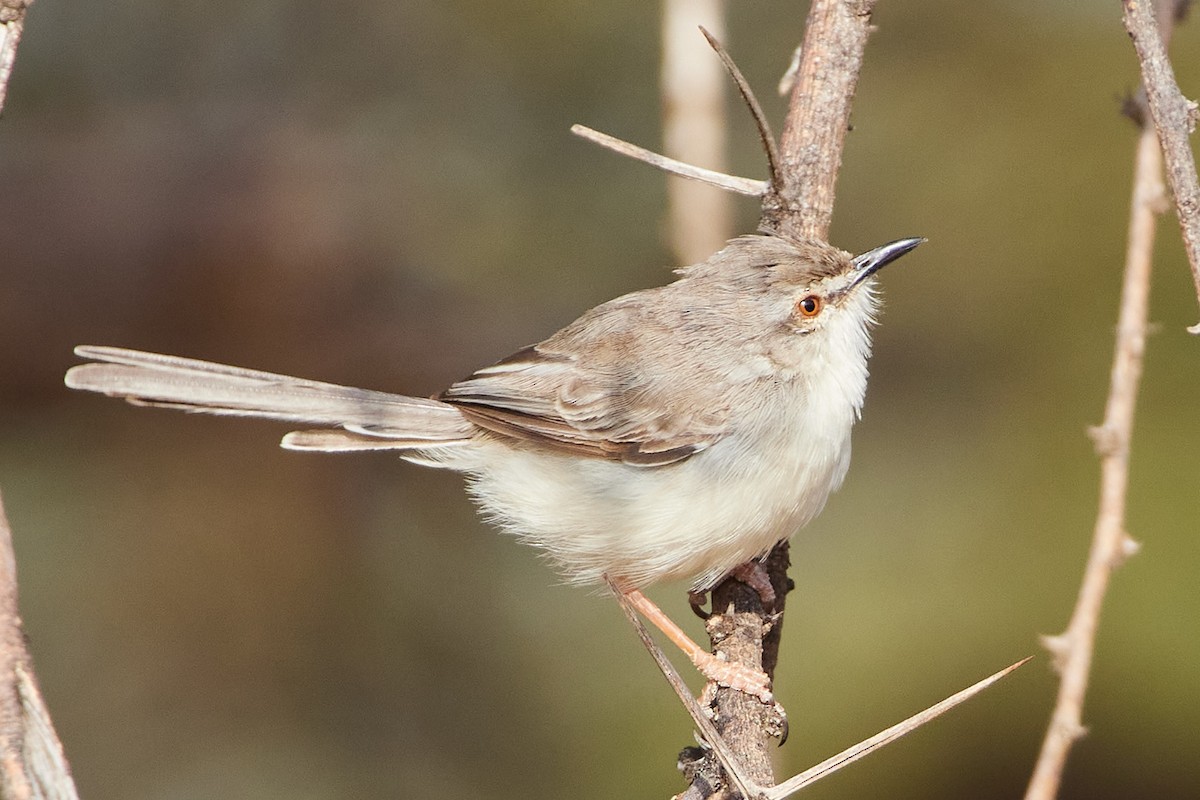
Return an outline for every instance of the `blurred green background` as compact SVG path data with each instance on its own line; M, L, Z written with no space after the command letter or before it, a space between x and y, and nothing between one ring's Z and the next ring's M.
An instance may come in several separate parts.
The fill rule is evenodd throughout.
M384 455L324 457L278 451L279 426L192 417L68 393L60 383L76 343L124 344L422 396L554 330L600 300L668 280L672 257L662 245L663 176L571 137L575 121L654 147L659 140L657 5L641 3L419 1L186 3L143 0L67 4L43 0L33 5L0 131L0 483L16 535L24 616L43 686L85 798L665 798L684 786L673 765L692 728L613 602L559 583L535 555L477 521L454 475L422 470ZM1117 103L1139 81L1117 2L880 2L842 170L832 241L854 252L909 234L931 241L882 277L887 302L851 476L822 517L794 541L791 595L777 691L792 717L792 739L779 753L780 775L800 770L1038 648L1036 635L1061 631L1072 609L1094 521L1098 467L1084 428L1102 419L1124 246L1135 132ZM1084 721L1092 728L1069 762L1062 798L1195 797L1200 781L1199 341L1183 332L1199 313L1173 218L1160 225L1150 338L1133 455L1128 527L1144 551L1116 575L1105 610ZM1044 656L969 705L807 792L809 798L1013 798L1024 790L1057 686ZM771 92L801 35L804 4L731 3L728 44L779 125L784 104ZM1200 83L1200 29L1181 28L1172 47L1179 81L1194 96ZM733 111L734 171L761 178L765 169L749 120ZM653 593L676 618L689 620L682 585ZM754 201L741 200L742 230L758 219Z

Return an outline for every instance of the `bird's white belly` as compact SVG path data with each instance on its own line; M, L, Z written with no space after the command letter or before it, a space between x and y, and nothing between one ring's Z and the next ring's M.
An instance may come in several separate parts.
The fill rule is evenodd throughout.
M810 521L841 482L850 461L849 435L853 414L826 423L819 432L811 432L797 409L795 419L773 415L771 427L751 425L684 461L663 467L635 467L618 462L515 449L498 443L480 443L490 449L487 471L470 476L470 490L490 519L542 549L572 583L594 583L604 574L637 586L661 580L690 578L697 587L709 587L735 566L760 555Z

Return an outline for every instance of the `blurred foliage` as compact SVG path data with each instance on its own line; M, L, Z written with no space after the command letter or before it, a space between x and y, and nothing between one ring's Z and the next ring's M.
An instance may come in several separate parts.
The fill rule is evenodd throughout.
M669 279L660 233L663 177L573 139L566 129L577 121L653 147L657 141L657 7L639 2L247 2L230 6L129 0L33 6L0 132L0 377L0 479L16 534L25 618L43 685L85 798L667 797L682 785L672 766L692 730L612 602L558 584L534 554L476 521L455 477L372 456L315 458L276 450L279 428L256 422L188 418L70 394L60 386L73 344L97 341L173 352L422 395L553 330L600 300ZM884 277L887 304L850 480L822 517L793 542L795 567L778 691L794 722L780 772L796 771L1037 649L1036 634L1061 631L1072 607L1093 524L1098 469L1083 430L1102 416L1124 245L1134 133L1117 103L1139 80L1116 3L916 0L879 4L841 177L833 241L853 251L917 233L931 242ZM1116 576L1105 612L1085 719L1091 731L1070 760L1063 798L1191 797L1200 783L1200 647L1193 632L1200 612L1198 341L1183 332L1198 314L1173 220L1161 223L1147 364L1134 447L1129 528L1145 549ZM1027 780L1056 688L1045 655L981 699L807 793L810 798L1016 797ZM801 34L804 8L773 2L732 5L729 45L777 121L784 103L769 95ZM1196 26L1185 25L1174 40L1177 77L1194 96L1200 75ZM764 163L745 114L733 112L736 171L761 177ZM655 592L674 615L687 619L682 586ZM745 230L757 219L749 200L740 209Z

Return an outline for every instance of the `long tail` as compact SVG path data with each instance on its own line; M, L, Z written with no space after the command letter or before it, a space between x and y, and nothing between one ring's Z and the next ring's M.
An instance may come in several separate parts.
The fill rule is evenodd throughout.
M335 430L300 431L288 434L281 444L288 449L329 451L439 448L467 443L475 427L451 405L437 401L324 383L203 361L112 347L86 345L75 348L76 354L93 362L72 367L65 376L66 386L123 398L132 404L176 408L190 412L255 417L326 426Z

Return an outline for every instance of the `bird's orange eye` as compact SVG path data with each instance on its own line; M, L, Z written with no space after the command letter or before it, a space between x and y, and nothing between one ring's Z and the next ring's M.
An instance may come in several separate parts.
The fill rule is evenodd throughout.
M823 308L823 301L821 297L816 295L808 295L796 302L796 311L803 317L810 318L817 316Z

